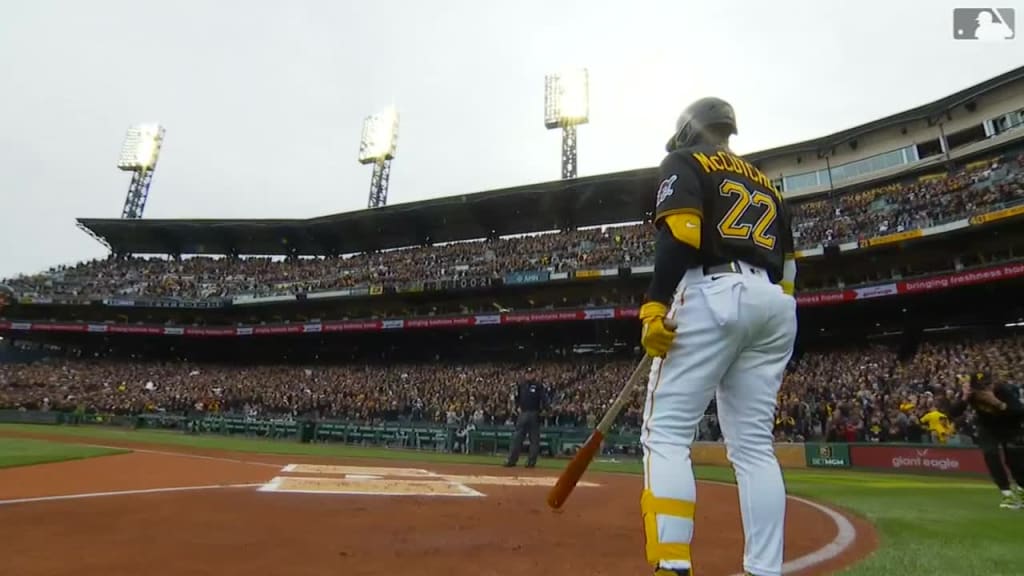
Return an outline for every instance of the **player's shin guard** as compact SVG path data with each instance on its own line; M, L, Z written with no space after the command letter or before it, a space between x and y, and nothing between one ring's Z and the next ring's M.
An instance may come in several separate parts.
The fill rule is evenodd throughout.
M644 490L641 499L641 507L646 538L646 556L649 563L655 567L660 566L666 568L690 568L690 546L689 541L683 542L662 540L661 533L659 529L659 517L662 517L662 524L681 520L692 524L694 516L695 503L676 499L656 497L650 490Z

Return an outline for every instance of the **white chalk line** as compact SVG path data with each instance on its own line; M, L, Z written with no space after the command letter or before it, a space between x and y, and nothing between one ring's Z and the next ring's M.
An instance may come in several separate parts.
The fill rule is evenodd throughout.
M827 562L837 557L850 547L856 540L857 532L852 523L842 514L833 509L810 500L794 496L788 496L791 499L811 507L827 515L833 522L837 529L837 536L822 548L793 560L784 563L781 570L785 575Z
M131 452L196 459L267 467L271 467L276 469L280 469L282 465L272 463L234 459L230 458L210 456L180 452L134 448L122 446L113 446L97 444L86 444L86 446L109 449L127 450Z
M787 494L787 499L809 506L829 517L837 529L837 533L831 542L816 550L792 560L784 562L782 569L782 574L792 574L832 560L847 550L856 540L856 529L850 521L842 514L833 509L813 501ZM727 486L738 489L736 484L724 482L698 480L699 483ZM731 576L744 576L743 572Z
M270 492L282 494L312 494L320 496L331 496L335 495L354 496L378 496L406 498L411 497L447 498L458 497L483 497L486 495L471 489L467 492L438 494L434 493L404 493L385 491L325 491L294 489L282 489L278 488L270 489L266 489L260 488L259 492Z
M837 534L832 541L819 549L784 563L782 569L783 574L794 573L832 560L847 550L856 540L856 529L846 517L833 509L810 500L787 494L787 498L809 506L828 516L837 528ZM280 470L282 465L262 462L240 460L227 458L158 450L124 448L126 447L91 444L89 445L102 448L125 449L143 453L218 461L276 468ZM737 485L732 483L700 480L701 483L722 485L737 489ZM256 484L248 486L263 486L266 484ZM0 505L7 503L0 500ZM615 475L619 473L609 472Z
M263 486L263 483L245 483L240 484L205 485L180 487L112 491L61 495L0 500L0 506L27 503L81 499L133 495L166 493L222 489L248 488Z
M257 491L264 492L291 493L304 493L326 495L364 495L387 496L427 496L431 497L456 496L487 497L485 494L462 483L424 469L407 469L422 473L427 480L416 480L412 482L432 481L437 480L458 491L457 493L405 492L390 490L373 491L365 490L320 490L281 488L286 479L331 479L322 475L298 478L294 477L275 477L260 487ZM387 476L361 475L345 474L345 480L365 481L387 480ZM297 466L295 463L282 468L282 472L294 472ZM400 480L396 482L404 482Z
M829 561L837 557L844 552L856 541L857 531L851 522L841 513L829 507L807 499L788 494L786 498L809 506L827 515L833 522L837 529L837 535L832 541L819 549L797 558L784 563L782 567L782 574L791 574ZM708 480L697 480L697 483L725 486L738 490L738 485L734 483ZM637 477L632 473L612 471L604 471L597 473L618 476ZM745 576L742 572L731 576ZM861 557L857 561L865 559Z
M458 491L458 493L403 492L391 491L320 490L281 488L284 481L290 477L275 477L270 481L261 485L258 491L263 492L288 493L301 493L325 495L352 495L361 496L365 495L380 496L416 496L439 497L485 497L486 495L464 484L448 482L448 486Z

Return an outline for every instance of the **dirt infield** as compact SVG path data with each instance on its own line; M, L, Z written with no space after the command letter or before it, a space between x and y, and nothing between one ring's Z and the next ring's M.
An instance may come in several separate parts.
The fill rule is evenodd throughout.
M0 549L5 573L30 576L114 574L252 576L275 574L302 576L385 574L539 576L558 574L642 575L651 573L643 558L643 536L639 511L640 477L590 473L561 512L548 511L543 498L556 473L542 470L508 470L490 466L410 465L377 461L253 455L124 444L136 452L95 459L0 470ZM826 574L857 561L877 546L876 534L867 522L791 498L787 511L786 560L803 575ZM700 576L726 576L741 572L742 538L735 487L704 483L699 486L694 555Z

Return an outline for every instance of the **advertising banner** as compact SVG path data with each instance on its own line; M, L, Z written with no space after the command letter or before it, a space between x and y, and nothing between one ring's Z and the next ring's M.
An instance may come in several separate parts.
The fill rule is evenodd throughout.
M969 221L971 225L979 225L1012 217L1024 214L1024 204L1000 210L986 213L972 217Z
M887 244L896 243L923 236L923 230L919 229L885 235L859 241L859 246L862 248L877 246Z
M228 305L226 301L219 299L197 300L171 299L135 299L133 304L135 307L148 308L196 309L207 309L222 308ZM116 306L118 304L111 304Z
M964 286L981 284L1024 277L1024 262L1015 262L1005 264L974 268L953 273L929 276L911 280L903 280L893 283L842 290L800 293L795 296L799 306L817 306L839 304L873 298L935 291Z
M939 447L931 445L911 446L889 445L865 445L855 444L850 446L850 459L854 467L907 472L961 473L988 475L981 451L975 448L963 448Z
M116 307L135 307L135 301L131 299L107 298L102 300L102 301L105 306Z
M899 294L907 293L928 292L962 286L973 285L1010 279L1024 276L1024 263L1013 263L963 271L952 274L940 275L928 277L917 280L908 280L899 283Z
M546 271L529 271L525 272L515 272L504 275L504 285L516 285L523 284L540 283L549 281L550 276L550 272Z
M807 443L805 446L805 455L807 467L824 468L847 468L851 466L849 447L847 444L831 444Z

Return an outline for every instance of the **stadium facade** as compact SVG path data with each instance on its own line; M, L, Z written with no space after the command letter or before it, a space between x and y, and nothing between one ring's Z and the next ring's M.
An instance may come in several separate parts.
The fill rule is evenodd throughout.
M797 214L800 273L797 286L803 336L820 338L845 326L861 337L933 330L953 322L1008 328L1022 316L1012 295L1024 281L1024 235L1019 229L1024 203L1019 191L1024 149L1024 66L937 101L839 133L746 156L790 196ZM605 258L590 266L583 255L571 266L553 266L536 259L480 272L456 264L447 273L377 279L362 283L280 282L268 289L190 296L134 290L54 289L68 273L58 271L40 281L11 281L15 296L0 320L0 332L17 341L60 343L124 341L158 347L191 341L280 342L287 338L345 344L346 349L445 350L470 339L475 347L520 349L543 337L563 353L581 344L632 349L638 301L652 268L648 253L624 251L623 259ZM79 219L79 226L110 247L113 261L146 255L278 256L294 262L356 254L378 254L473 240L483 258L500 262L488 244L509 236L537 233L573 235L592 227L610 227L596 243L620 247L618 225L649 221L658 177L654 168L388 206L303 220L159 220ZM594 242L585 239L572 247L581 256Z

